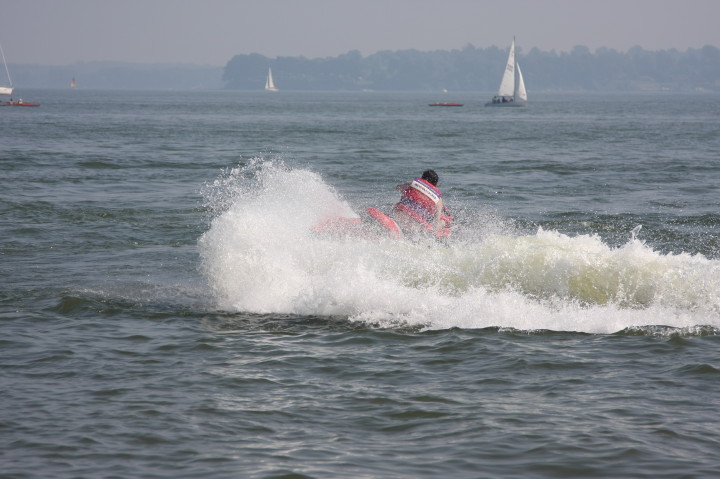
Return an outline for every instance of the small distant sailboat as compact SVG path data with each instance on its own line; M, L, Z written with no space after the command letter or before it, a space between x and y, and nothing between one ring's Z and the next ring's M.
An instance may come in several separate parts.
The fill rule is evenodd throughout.
M489 102L484 105L486 106L519 107L527 105L527 94L522 74L515 55L515 38L514 37L511 45L505 70L497 95Z
M2 57L3 62L7 77L8 82L8 86L0 85L0 95L11 95L13 91L12 82L9 71L2 48L0 43L0 54Z
M278 88L275 86L272 75L271 68L268 68L268 73L265 85L265 90L268 91L278 91Z
M77 87L76 79L73 77L70 83L70 87L74 89L75 88Z

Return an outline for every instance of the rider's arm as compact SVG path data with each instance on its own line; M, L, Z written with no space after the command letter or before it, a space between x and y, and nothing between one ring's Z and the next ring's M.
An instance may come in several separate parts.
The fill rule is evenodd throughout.
M442 218L443 210L443 201L441 197L436 205L436 210L435 217L433 223L433 229L436 231L441 229L445 226Z

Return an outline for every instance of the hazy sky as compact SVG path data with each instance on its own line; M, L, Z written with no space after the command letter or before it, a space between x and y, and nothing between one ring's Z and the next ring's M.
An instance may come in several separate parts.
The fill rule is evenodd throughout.
M519 46L527 52L534 46L544 50L569 51L574 45L584 45L593 50L603 46L623 51L637 45L649 50L698 48L707 45L720 46L720 0L436 0L0 0L0 40L8 62L63 65L79 62L104 61L187 63L223 66L236 54L258 53L272 58L280 56L328 57L358 49L365 56L381 50L417 49L422 51L459 49L469 44L480 48L495 45L505 49L515 34Z

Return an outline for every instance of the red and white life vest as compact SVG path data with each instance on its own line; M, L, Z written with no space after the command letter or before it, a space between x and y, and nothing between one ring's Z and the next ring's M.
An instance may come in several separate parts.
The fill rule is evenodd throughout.
M442 195L438 188L422 178L415 178L403 192L400 200L394 207L395 211L404 213L427 227L432 225L436 215L438 202L440 202Z

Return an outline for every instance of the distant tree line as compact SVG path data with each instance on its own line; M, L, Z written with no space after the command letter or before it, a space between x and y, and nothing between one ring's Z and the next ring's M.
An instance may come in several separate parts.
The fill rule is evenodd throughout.
M335 57L309 59L302 57L278 57L273 59L257 54L236 55L226 65L222 79L228 89L255 90L263 88L268 67L272 67L275 83L282 90L342 90L435 91L445 89L457 91L493 91L497 89L507 56L507 50L496 47L480 48L469 45L459 50L422 52L417 50L383 51L364 57L357 50ZM712 45L682 52L675 50L648 51L636 46L625 53L603 47L593 52L583 46L576 46L569 52L541 51L535 47L526 54L519 49L518 58L529 91L608 91L616 92L649 90L690 91L720 91L720 50Z
M268 67L272 67L276 85L282 90L318 90L439 91L443 90L493 92L498 88L507 56L507 49L495 47L479 48L469 45L459 50L422 52L417 50L383 51L364 57L357 50L334 57L309 59L302 57L286 57L268 58L258 54L236 55L224 67L216 66L145 64L110 62L92 62L61 66L9 64L13 82L20 95L23 88L70 88L70 80L76 77L78 89L216 90L220 89L259 90L264 86ZM561 92L584 91L612 92L668 90L682 92L701 91L720 92L720 49L710 46L681 52L676 50L648 51L636 46L625 53L601 47L594 52L583 46L576 46L569 52L541 51L535 48L526 53L519 49L518 56L529 92Z

